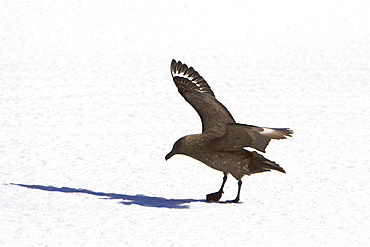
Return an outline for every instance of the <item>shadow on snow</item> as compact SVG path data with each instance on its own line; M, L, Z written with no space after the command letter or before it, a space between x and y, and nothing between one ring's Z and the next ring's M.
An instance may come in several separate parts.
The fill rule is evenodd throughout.
M117 199L124 200L120 203L127 205L135 204L141 206L163 208L179 208L177 209L189 208L189 205L185 205L183 204L194 202L205 202L205 200L183 199L168 199L160 197L154 197L142 195L131 195L111 193L97 192L85 189L80 189L65 187L58 188L53 186L33 185L19 184L11 183L11 185L15 185L24 187L32 189L37 189L41 190L54 192L73 193L82 193L104 197L100 199Z

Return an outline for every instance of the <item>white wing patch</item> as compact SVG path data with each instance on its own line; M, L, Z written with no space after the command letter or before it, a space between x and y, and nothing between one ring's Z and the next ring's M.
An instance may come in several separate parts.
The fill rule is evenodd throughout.
M286 136L291 136L292 133L293 135L293 131L287 128L270 128L260 127L263 129L260 133L259 131L260 134L268 137L274 139L286 139Z
M214 97L214 94L211 89L207 82L204 79L197 71L195 71L193 67L189 67L185 64L184 64L180 61L176 62L175 60L172 60L171 67L171 73L174 79L174 81L176 77L181 78L186 81L187 80L196 86L196 90L201 92L204 93L210 94Z

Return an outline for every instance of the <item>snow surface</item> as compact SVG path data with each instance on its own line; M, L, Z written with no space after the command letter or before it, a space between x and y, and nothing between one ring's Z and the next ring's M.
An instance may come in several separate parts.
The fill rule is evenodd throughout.
M370 62L370 1L211 1L50 1L0 0L0 192L0 246L290 246L370 246L370 133L369 126ZM295 133L291 139L270 142L266 157L279 163L288 173L271 172L244 177L240 204L205 203L205 194L219 190L223 174L187 157L177 155L167 162L163 159L178 138L201 131L200 120L196 113L178 93L171 77L169 67L173 58L194 67L209 83L218 99L231 111L237 122L267 127L290 127ZM235 199L238 184L230 175L222 200Z

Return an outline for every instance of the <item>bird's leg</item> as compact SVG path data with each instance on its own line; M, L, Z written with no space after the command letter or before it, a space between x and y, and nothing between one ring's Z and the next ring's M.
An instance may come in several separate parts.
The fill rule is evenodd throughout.
M226 182L227 178L227 173L224 173L223 182L219 191L214 193L208 194L206 197L206 201L219 201L222 196L224 186Z
M238 191L237 196L234 200L226 201L226 203L235 203L239 202L240 198L240 192L242 184L242 182L240 179L238 182Z

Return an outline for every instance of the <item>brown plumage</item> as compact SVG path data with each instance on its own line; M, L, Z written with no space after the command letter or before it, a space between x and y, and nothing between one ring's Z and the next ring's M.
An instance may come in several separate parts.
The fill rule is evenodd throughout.
M211 194L207 194L207 201L217 201L221 198L226 180L229 173L238 181L238 191L237 196L234 200L226 202L238 202L240 198L241 180L243 176L266 171L275 170L285 173L284 169L274 162L267 159L259 153L245 150L244 147L250 147L262 152L264 152L271 139L284 139L294 133L289 128L266 128L236 123L232 116L224 105L219 102L208 84L193 68L183 64L179 61L172 60L171 65L171 73L174 81L180 93L185 99L198 113L202 121L202 134L188 135L181 138L175 143L171 152L166 155L166 160L177 154L181 154L189 156L204 163L210 167L223 172L224 174L223 182L219 191Z

